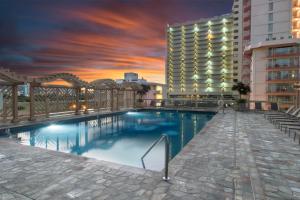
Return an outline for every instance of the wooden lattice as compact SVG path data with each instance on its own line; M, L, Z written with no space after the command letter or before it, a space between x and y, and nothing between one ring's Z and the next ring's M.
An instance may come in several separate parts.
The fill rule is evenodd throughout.
M111 90L95 89L88 89L86 93L85 94L85 98L88 109L91 110L97 111L104 110L110 110L111 108Z
M76 89L74 88L62 87L47 87L41 86L43 87L34 87L34 108L35 114L43 114L61 112L71 111L74 110L74 106L76 102Z
M2 122L6 122L8 120L12 119L13 104L12 93L12 86L4 85L0 85L0 103L2 104L0 107L0 117L1 115L0 119Z
M89 111L100 111L104 110L109 111L116 111L120 109L124 109L134 107L134 91L140 90L141 86L136 83L130 83L126 82L122 84L117 84L113 79L99 79L89 83L72 74L66 73L62 73L54 74L43 77L29 77L12 72L6 69L0 68L0 75L1 82L0 87L0 121L5 122L9 120L16 122L26 119L34 120L38 117L44 116L48 117L53 114L73 113L74 114L89 113ZM18 95L18 86L25 84L30 84L30 96L20 101ZM71 87L55 85L49 85L48 83L58 80L63 80L71 84Z
M91 89L85 89L87 90L83 92L85 92L84 96L85 94L86 105L88 109L96 109L98 108L97 97L98 96L97 93L98 93L97 90Z
M118 107L120 108L124 108L125 107L124 103L125 103L124 99L125 91L123 90L119 90L118 93Z

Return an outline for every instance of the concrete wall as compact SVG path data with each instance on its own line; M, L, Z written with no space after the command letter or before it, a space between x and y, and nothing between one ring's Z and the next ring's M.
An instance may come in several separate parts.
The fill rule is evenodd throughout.
M267 38L271 39L276 38L276 40L281 39L282 36L285 40L291 36L291 0L272 0L274 1L266 0L252 0L251 7L251 44L255 44L267 40ZM273 24L273 31L268 31L269 24ZM273 1L273 10L271 11L269 9L269 4ZM273 15L273 20L269 21L269 14L272 13Z
M267 59L265 58L267 55L267 48L262 48L264 49L257 49L253 50L252 54L252 58L251 71L252 69L251 78L251 89L250 100L255 101L266 101L267 99L266 90L267 86L266 81L266 75L267 77L266 71Z

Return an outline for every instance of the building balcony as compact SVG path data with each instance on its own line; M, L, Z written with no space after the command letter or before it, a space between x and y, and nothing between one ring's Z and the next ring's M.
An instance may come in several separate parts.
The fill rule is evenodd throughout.
M292 70L296 71L300 69L300 68L294 65L291 66L287 65L275 65L271 66L267 66L266 70L269 71L292 71Z
M242 76L242 79L244 80L248 79L246 80L250 80L250 73L245 74L247 73L243 74Z
M243 62L243 66L248 67L250 67L251 63L251 61L246 59L244 59Z
M243 5L244 9L249 8L251 8L251 1L250 0L246 0L245 2L244 0L244 7Z
M296 94L296 92L292 91L276 91L278 92L274 91L272 92L268 91L265 93L269 96L295 96Z
M250 25L248 26L244 26L244 31L250 31L251 26Z
M276 77L271 79L269 78L267 78L266 82L269 83L291 83L289 84L297 83L299 81L298 78L285 78L277 77L276 79Z
M286 53L278 54L269 55L265 58L284 58L293 57L300 56L300 53L292 52L294 53L288 53L288 54Z
M246 41L250 40L251 36L249 35L245 35L243 38L243 40L248 40Z
M245 22L250 21L251 17L250 14L249 16L245 16L243 19L244 24Z
M251 27L251 22L249 21L245 21L247 22L244 22L243 26L244 28L247 27Z
M250 75L251 74L251 70L247 68L243 68L241 73L243 74L241 75Z
M251 7L250 2L248 5L247 3L244 7L244 13L248 13L246 12L250 13L251 9Z
M279 56L277 57L288 56L299 56L300 54L297 47L295 46L292 46L288 47L282 47L270 49L269 52L268 56L271 57L275 57Z

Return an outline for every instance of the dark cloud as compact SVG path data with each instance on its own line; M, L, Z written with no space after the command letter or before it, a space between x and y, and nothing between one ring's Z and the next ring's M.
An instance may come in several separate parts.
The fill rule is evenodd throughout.
M98 78L120 78L125 71L135 71L151 81L164 81L165 26L169 23L181 22L228 13L231 9L232 0L112 0L45 0L41 1L35 0L20 1L16 0L0 0L0 65L22 73L37 75L58 72L72 72L87 80Z

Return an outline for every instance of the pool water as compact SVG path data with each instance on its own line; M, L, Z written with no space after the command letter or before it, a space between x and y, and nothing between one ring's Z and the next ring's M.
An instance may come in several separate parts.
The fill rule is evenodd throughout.
M53 124L47 126L28 128L28 130L11 130L13 134L17 134L21 144L44 148L83 156L137 167L142 167L141 158L154 141L158 139L163 134L168 134L170 139L170 155L172 159L202 128L209 120L213 117L214 113L204 112L163 111L152 111L146 111L128 112L124 113L97 117ZM162 170L164 161L164 143L162 142L153 148L153 149L144 159L146 168L153 170Z

